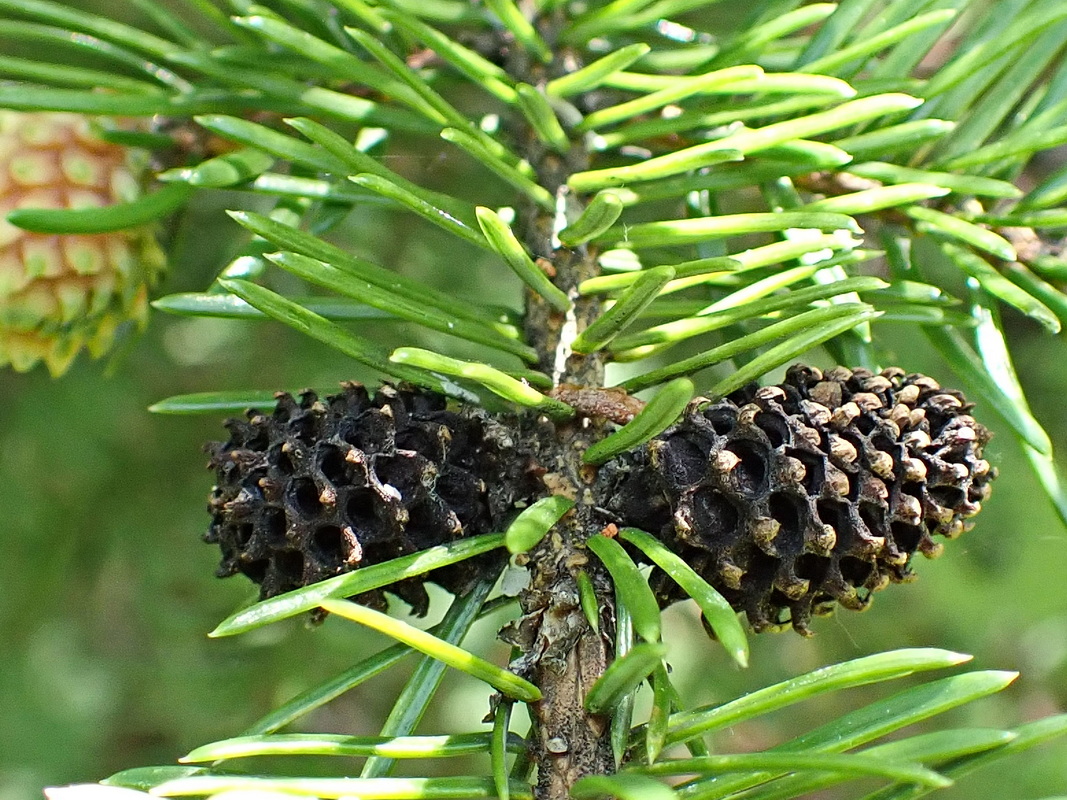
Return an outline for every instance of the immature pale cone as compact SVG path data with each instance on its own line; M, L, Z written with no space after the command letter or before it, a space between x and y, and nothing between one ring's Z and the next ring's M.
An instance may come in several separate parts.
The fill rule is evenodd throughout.
M0 367L10 364L17 371L27 371L42 361L55 377L65 372L83 347L95 358L109 350L122 323L132 320L143 326L148 311L148 289L164 266L164 256L149 227L96 234L38 234L15 227L5 219L12 209L101 207L135 200L140 194L148 159L145 153L101 140L88 117L74 114L0 111Z

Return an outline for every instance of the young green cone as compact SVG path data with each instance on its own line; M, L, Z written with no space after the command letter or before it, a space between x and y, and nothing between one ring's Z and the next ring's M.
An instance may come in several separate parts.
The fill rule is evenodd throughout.
M132 319L143 326L147 316L148 288L164 267L164 256L150 229L144 227L97 234L38 234L15 227L5 217L12 210L104 207L137 199L147 164L146 154L98 138L88 117L76 114L0 112L0 366L11 365L16 371L27 371L42 361L54 377L63 374L83 347L95 358L108 351L121 324Z

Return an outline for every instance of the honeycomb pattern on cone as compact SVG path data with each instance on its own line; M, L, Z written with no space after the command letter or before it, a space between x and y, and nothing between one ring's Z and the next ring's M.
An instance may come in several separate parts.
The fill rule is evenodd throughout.
M460 538L500 530L515 512L516 502L533 493L527 460L517 454L510 430L477 408L449 411L443 395L382 386L372 398L360 384L348 383L341 393L321 400L311 391L297 399L281 393L272 415L249 411L248 420L229 420L230 441L207 446L218 479L208 506L213 518L206 540L222 547L221 577L242 573L260 585L262 599L340 574ZM454 592L462 592L483 562L477 559L431 572L427 578ZM383 588L409 602L415 614L425 613L428 600L421 577ZM362 602L382 607L384 599L380 590L360 597Z
M915 551L932 558L942 550L934 536L954 538L967 529L989 493L994 471L980 456L990 434L967 413L971 408L959 392L943 389L929 377L890 368L877 375L865 370L837 368L823 375L818 369L795 365L781 386L742 388L719 403L695 400L679 423L622 460L605 504L623 523L647 530L664 540L747 617L756 631L791 627L808 634L811 615L829 613L836 602L849 609L866 608L872 592L911 577L910 562ZM654 588L664 604L685 597L664 574L653 575Z
M19 229L3 219L10 210L29 208L52 209L101 207L134 200L141 192L141 179L147 167L147 154L101 140L95 133L88 118L78 114L0 112L0 363L24 372L43 361L54 376L64 373L83 347L95 358L110 349L119 325L128 320L145 321L148 305L148 288L163 268L164 257L150 229L142 228L97 234L38 234Z

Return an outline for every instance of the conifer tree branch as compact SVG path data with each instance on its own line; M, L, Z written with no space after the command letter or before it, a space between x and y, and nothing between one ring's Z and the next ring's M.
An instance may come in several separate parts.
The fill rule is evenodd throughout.
M583 543L603 527L587 488L596 473L583 463L581 454L602 435L604 423L582 418L556 427L553 435L539 437L544 444L540 459L557 491L576 499L576 506L530 554L531 583L520 598L524 616L515 629L523 658L544 698L532 706L535 724L530 744L538 769L537 800L566 800L574 784L584 776L611 774L616 766L611 743L610 714L586 711L585 695L613 660L614 616L611 583L598 560L591 559ZM583 209L576 196L565 187L570 174L588 169L589 155L580 140L560 154L540 140L531 125L518 136L520 155L534 167L539 183L558 200L555 214L528 200L519 210L518 234L556 286L572 299L574 307L562 313L539 294L526 290L525 334L539 355L538 367L552 377L555 384L601 387L604 382L604 357L601 353L577 354L570 349L575 337L600 317L601 298L579 295L578 285L600 273L593 247L564 248L557 239L558 230L577 219ZM514 48L509 68L512 78L539 89L562 74L549 74L567 60L558 58L549 69L523 48ZM578 576L583 570L591 577L600 603L599 631L591 627L581 607ZM539 35L553 43L559 18L543 18Z
M368 0L230 0L232 20L205 0L187 0L231 44L203 49L192 26L147 0L131 0L159 29L153 34L48 0L0 1L36 23L0 22L0 29L22 38L77 42L94 57L130 67L120 73L0 56L0 71L40 85L0 88L0 107L168 116L160 130L101 132L112 145L170 148L163 190L101 210L17 208L7 220L46 234L105 232L158 219L197 187L225 187L276 198L271 213L233 215L255 237L220 274L222 293L171 295L156 306L174 313L280 321L349 356L363 367L423 388L399 393L426 403L458 398L458 410L523 442L512 476L490 467L478 485L529 483L530 496L502 501L508 513L526 507L505 533L481 536L464 520L464 538L378 564L362 563L363 520L352 526L361 568L321 581L300 564L285 571L300 587L232 615L214 634L233 635L318 607L365 622L529 704L533 729L507 780L508 700L494 701L491 777L385 778L393 758L409 758L431 738L408 736L444 667L419 667L376 741L276 737L273 753L370 754L363 778L332 780L147 772L110 781L168 796L252 788L323 796L530 796L528 767L537 767L536 800L612 795L650 800L675 794L654 778L697 766L680 795L757 791L796 797L864 770L864 762L823 749L856 745L1008 685L1006 673L970 673L859 711L801 737L791 755L707 756L706 732L782 705L849 683L835 667L721 706L687 710L667 672L659 606L690 595L735 663L748 662L740 610L758 632L790 624L803 634L831 596L845 608L861 608L885 582L902 580L911 554L938 552L926 530L954 538L980 506L990 467L968 443L984 436L950 389L919 409L915 390L942 391L923 375L885 396L887 413L865 420L888 431L945 414L961 425L947 439L967 461L929 462L940 483L927 495L927 461L895 459L881 444L856 449L852 413L872 413L891 369L840 405L847 368L764 388L719 420L715 450L684 406L699 389L698 410L822 344L839 364L873 368L887 357L869 323L876 318L913 323L987 406L1003 414L1066 519L1067 495L1052 458L1052 442L1030 411L1011 362L998 304L1008 304L1057 333L1067 322L1067 259L1045 235L1067 221L1067 172L1059 169L1028 194L1011 183L1035 153L1067 141L1067 66L1052 67L1067 21L1051 0L1024 0L995 24L976 26L931 80L907 77L956 12L941 10L918 16L902 1L819 3L779 14L790 2L757 2L752 25L729 37L699 30L708 0ZM529 573L519 616L504 632L519 679L437 638L337 598L394 587L504 545ZM523 311L475 303L319 238L351 211L373 203L389 214L415 215L447 232L464 251L487 253L527 287ZM383 153L394 132L436 147L444 140L514 189L515 222L469 185L434 190L387 167L412 146L404 139ZM302 532L310 509L337 496L305 479L256 482L245 495L221 470L244 459L294 466L290 456L256 446L232 449L214 464L233 493L215 498L214 526L229 525L222 548L252 554L241 517L260 489L291 485L285 512ZM865 754L917 760L881 770L901 783L945 783L928 769L1010 742L1010 732L985 731L938 757L907 739ZM396 662L392 647L274 712L274 731ZM185 414L270 404L271 395L209 391L161 401L154 410ZM395 347L338 323L372 320L448 335L441 348ZM667 358L605 390L605 363L651 359L684 342L698 354ZM400 487L379 481L392 530L418 530ZM797 448L780 458L733 431L742 423L755 436L801 444L819 436L829 453ZM234 151L183 138L176 117L190 115L207 131L243 147ZM274 266L337 295L292 296L273 274ZM696 450L682 488L667 490L669 462L690 443ZM296 552L318 565L321 528L273 557L275 566ZM919 495L887 488L893 504L876 495L902 473L934 511L917 527ZM647 679L656 698L649 720L633 729L634 696ZM803 392L809 428L778 407L786 388ZM961 660L911 651L899 675ZM460 599L449 614L471 621L478 594L441 582ZM347 467L312 458L302 463L329 483ZM747 759L748 774L715 776L724 759ZM525 412L501 425L492 393ZM680 763L663 747L684 743L700 761ZM451 338L489 351L454 359ZM648 407L626 393L662 385ZM746 550L730 551L719 541L743 531ZM852 686L880 680L867 664ZM397 594L422 610L426 592ZM433 483L438 473L426 467L411 484ZM312 395L299 411L322 416ZM844 501L855 485L867 506ZM761 495L768 474L779 489ZM298 413L292 396L277 408Z

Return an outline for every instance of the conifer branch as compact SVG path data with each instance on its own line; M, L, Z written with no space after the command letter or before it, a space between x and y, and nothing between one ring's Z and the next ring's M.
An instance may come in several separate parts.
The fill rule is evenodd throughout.
M213 495L214 526L231 523L272 491L281 497L266 525L238 519L222 547L230 569L254 577L247 542L265 528L277 540L338 498L331 479L237 473L249 463L337 477L358 466L363 495L348 508L368 530L385 518L406 537L414 515L443 514L448 541L412 554L414 535L385 563L366 562L360 525L319 524L273 590L214 630L227 637L321 607L379 628L403 642L285 705L253 730L269 733L397 662L411 645L503 692L490 708L491 731L451 738L410 736L445 668L423 660L378 738L258 737L201 748L187 761L277 752L369 755L362 779L253 778L162 770L117 775L111 783L172 796L244 789L325 796L493 796L554 800L608 793L624 798L720 796L766 783L772 796L797 796L864 774L931 788L948 784L944 774L1067 730L1062 718L1040 730L962 732L837 753L1009 685L1011 673L972 672L908 690L803 736L774 754L708 755L706 732L824 692L957 664L965 657L941 651L901 651L829 668L716 707L685 710L666 667L660 606L689 595L737 664L749 658L738 610L756 630L806 626L831 601L859 609L882 584L905 579L911 555L938 551L930 533L956 537L984 499L991 467L979 454L986 435L958 394L925 377L881 368L877 320L913 323L1019 440L1045 490L1067 520L1067 493L1053 460L1051 439L1030 410L1011 359L999 308L1010 306L1056 334L1067 321L1067 263L1048 235L1067 222L1067 168L1025 193L1013 183L1035 153L1067 142L1067 65L1055 62L1067 29L1067 13L1045 0L1020 0L997 26L961 19L962 43L932 78L907 77L956 16L956 9L914 14L905 3L756 3L751 26L724 38L699 29L704 0L338 0L232 1L229 19L208 0L188 0L190 19L145 0L130 0L154 24L153 32L46 0L0 0L0 9L33 21L0 20L0 34L76 47L92 66L0 56L0 71L34 84L0 89L2 107L168 117L158 131L101 128L102 143L168 148L161 189L101 209L18 209L7 216L13 231L100 235L155 221L182 206L198 187L223 187L277 202L269 213L232 212L248 238L210 291L164 297L155 306L170 313L281 322L347 355L362 368L407 382L373 400L352 383L336 398L278 396L275 414L230 424L248 440L214 447L213 462L233 493ZM438 226L461 252L494 259L503 278L525 283L522 311L468 301L319 238L360 203ZM505 546L530 575L504 638L516 647L510 673L457 646L497 577L486 570L433 636L341 598L387 589L425 611L427 571L457 567ZM510 474L470 473L495 533L477 537L445 500L398 506L405 492L434 492L454 430L436 422L450 413L501 449L490 469ZM465 183L437 192L384 165L396 133L485 168L515 208L501 208ZM380 423L390 458L420 465L395 484L367 470L380 446L308 433L345 403ZM488 748L490 771L480 777L385 778L394 758L465 753ZM263 393L205 392L161 400L154 411L192 414L273 402ZM84 297L66 291L44 333L73 330L45 359L61 372L87 337L74 319ZM782 386L744 387L819 345L858 371L794 369ZM400 323L443 340L438 349L383 344L365 328ZM533 728L509 776L511 701L529 702ZM346 561L324 580L304 563L330 537L347 542ZM938 418L936 459L901 432L929 416ZM634 695L647 680L655 697L648 722L633 729ZM608 364L655 358L613 387L605 387ZM427 417L400 447L395 424L426 405ZM16 341L8 360L22 370L39 356ZM189 138L178 118L240 147ZM336 293L329 297L287 292L295 279ZM107 316L89 350L105 350L113 331ZM677 793L654 776L696 774ZM664 747L685 743L694 759L663 758ZM626 393L663 386L647 405ZM686 342L697 352L684 358L669 351ZM923 259L911 259L911 243L928 245ZM492 416L502 402L517 416ZM511 497L511 483L535 489Z
M557 427L555 435L546 439L541 460L556 476L561 493L575 498L576 506L529 555L530 585L519 598L524 616L515 626L513 642L524 652L519 664L531 670L544 698L533 706L534 724L530 744L539 775L535 795L540 800L566 800L578 779L614 772L610 716L586 710L585 696L611 663L614 620L610 583L602 567L588 556L584 543L590 536L598 534L604 522L585 490L592 476L580 456L599 436L605 422L588 420ZM595 387L604 386L604 357L597 353L573 353L573 340L601 316L600 297L579 295L578 285L600 273L595 250L584 244L571 249L558 246L558 231L581 216L583 205L566 187L570 175L587 168L589 156L580 140L562 154L545 145L532 124L516 136L522 157L533 166L540 185L554 198L558 212L530 202L520 205L517 232L528 250L536 256L554 256L546 263L553 283L574 305L564 312L540 294L527 290L525 325L528 340L538 352L540 369L553 377L553 383ZM549 69L524 49L515 47L507 69L517 82L539 87L561 76L557 60ZM600 608L598 629L591 627L582 609L578 578L580 572L593 580ZM540 36L554 42L560 17L542 17Z

